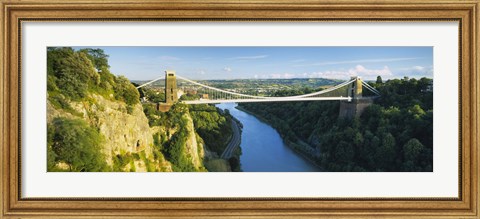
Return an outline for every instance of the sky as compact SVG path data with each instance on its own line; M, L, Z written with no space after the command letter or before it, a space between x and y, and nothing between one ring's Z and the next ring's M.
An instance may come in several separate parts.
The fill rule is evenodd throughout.
M424 77L433 77L433 47L289 47L179 47L88 47L103 49L109 56L109 63L111 72L117 75L123 75L132 80L147 80L157 78L164 75L165 70L174 70L178 75L195 80L234 79L277 79L300 78L325 78L346 80L353 76L359 76L366 80L374 80L379 75L384 79L411 77L417 78ZM79 49L84 47L73 47Z

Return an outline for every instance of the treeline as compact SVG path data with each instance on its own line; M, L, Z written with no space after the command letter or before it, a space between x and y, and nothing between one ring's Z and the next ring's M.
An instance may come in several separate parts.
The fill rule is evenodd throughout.
M369 106L361 116L350 120L339 118L339 102L308 102L239 104L245 109L261 117L277 129L286 142L306 142L312 147L302 151L315 150L309 156L313 159L327 171L432 171L433 167L433 104L432 79L424 78L418 80L405 78L390 80L383 83L381 79L371 85L380 91L382 97L377 99L373 105ZM296 148L305 144L295 144Z
M109 99L113 97L117 100L125 101L129 106L139 102L139 94L137 90L126 77L113 75L109 70L108 57L102 49L83 49L76 51L69 47L49 47L47 50L47 88L50 101L58 106L62 106L62 102L69 100L73 100L77 101L86 99L89 93L94 93L99 94Z

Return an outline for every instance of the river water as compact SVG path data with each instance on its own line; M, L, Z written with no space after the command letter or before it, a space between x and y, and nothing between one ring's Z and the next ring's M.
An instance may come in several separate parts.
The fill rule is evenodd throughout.
M242 154L240 158L241 167L244 172L308 172L321 171L318 167L312 164L299 155L286 145L285 145L278 132L269 125L261 121L254 116L245 112L239 110L235 108L238 104L234 103L223 103L215 105L222 110L227 109L230 111L231 115L238 119L243 125L241 140L241 144Z

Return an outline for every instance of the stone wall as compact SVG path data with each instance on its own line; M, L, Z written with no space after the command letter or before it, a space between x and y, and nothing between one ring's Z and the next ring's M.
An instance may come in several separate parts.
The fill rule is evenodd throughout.
M340 104L340 108L339 117L342 118L352 119L351 118L362 116L361 115L367 107L373 103L373 99L367 98L363 99L359 99L353 100L351 102L345 101L341 101Z

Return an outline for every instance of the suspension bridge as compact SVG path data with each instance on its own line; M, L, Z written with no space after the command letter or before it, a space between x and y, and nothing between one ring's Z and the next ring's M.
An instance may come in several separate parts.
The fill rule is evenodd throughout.
M176 75L174 71L166 71L165 75L145 83L137 87L137 89L150 85L161 80L165 81L165 105L171 105L178 101L188 104L209 104L213 103L244 102L270 102L293 101L314 101L337 100L344 102L367 103L371 102L371 100L380 96L380 92L364 81L359 77L353 77L349 80L326 89L306 94L289 96L261 96L248 94L234 89L221 89ZM196 94L198 98L194 100L178 98L189 92ZM369 92L363 92L364 87Z

